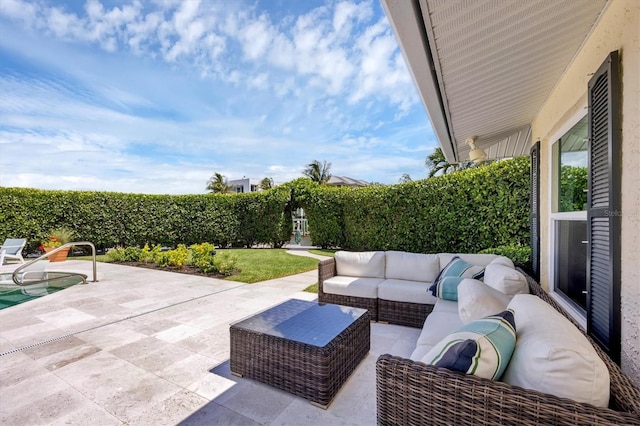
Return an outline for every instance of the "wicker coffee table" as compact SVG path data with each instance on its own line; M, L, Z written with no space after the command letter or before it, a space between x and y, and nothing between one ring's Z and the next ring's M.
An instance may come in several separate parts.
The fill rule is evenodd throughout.
M309 400L315 405L326 408L344 383L370 349L370 319L368 311L363 309L292 299L230 326L230 368L234 375L248 377L273 386Z

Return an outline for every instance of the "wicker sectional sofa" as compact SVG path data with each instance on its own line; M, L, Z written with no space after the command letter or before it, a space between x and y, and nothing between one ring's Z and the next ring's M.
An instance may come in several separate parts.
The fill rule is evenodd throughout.
M327 293L325 285L334 277L340 277L340 255L337 261L333 259L321 262L319 269L319 301L365 307L371 310L373 319L422 328L422 333L409 360L390 354L380 355L376 365L377 403L377 422L381 425L416 425L439 424L472 425L482 424L503 425L515 424L562 425L604 425L613 424L640 425L640 391L603 350L591 340L554 300L549 297L534 280L521 270L516 271L525 280L524 295L508 296L510 301L525 300L530 305L541 305L552 312L556 319L563 322L559 328L568 327L582 339L595 360L593 378L589 377L583 384L579 379L576 384L589 395L603 395L601 383L608 383L604 403L577 402L583 395L572 398L564 396L554 388L546 392L535 390L535 386L515 386L503 378L495 381L430 365L424 359L437 340L459 326L463 314L457 303L439 299L425 307L414 308L426 299L408 301L363 297L367 292L356 290L354 295ZM528 360L522 356L526 346L521 335L522 329L518 329L516 348L507 368L506 377L510 370L524 370L528 362L541 364L539 359ZM497 260L497 256L483 258L472 255L460 255L465 261L486 266ZM401 267L390 275L408 268L411 260L426 259L409 256L400 256L395 259ZM573 372L585 372L584 366L566 369L570 382ZM454 255L447 254L422 256L439 256L445 265ZM569 340L567 351L580 351L573 347L573 341ZM544 325L548 316L544 316L538 323ZM358 273L358 269L347 269L348 273ZM516 352L520 350L520 358L515 362ZM401 297L391 297L397 299L408 298L406 293ZM338 279L337 284L343 284L348 281ZM328 289L333 292L336 286L329 285ZM371 258L371 254L364 254L364 259ZM384 290L377 295L388 296ZM510 264L500 259L496 263ZM412 278L411 273L407 272L406 278ZM384 281L387 276L375 278ZM603 370L607 377L603 382ZM421 291L426 291L425 283Z
M490 264L503 265L512 269L514 265L509 258L492 254L421 254L396 251L376 252L337 252L334 258L321 261L318 268L318 299L320 303L333 303L369 309L372 320L394 324L416 327L422 327L426 318L433 309L437 299L427 291L443 267L455 256L475 265L486 266Z

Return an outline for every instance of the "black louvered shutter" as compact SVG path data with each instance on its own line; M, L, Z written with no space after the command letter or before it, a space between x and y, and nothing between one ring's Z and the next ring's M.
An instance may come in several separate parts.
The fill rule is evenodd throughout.
M587 331L609 354L618 363L620 358L620 203L620 141L619 90L619 68L618 51L611 53L588 83L589 131L589 168L587 212L588 229L587 296Z
M540 278L540 233L539 210L540 195L539 190L540 176L540 143L539 141L531 148L530 155L530 233L531 255L531 267L532 277L538 282Z

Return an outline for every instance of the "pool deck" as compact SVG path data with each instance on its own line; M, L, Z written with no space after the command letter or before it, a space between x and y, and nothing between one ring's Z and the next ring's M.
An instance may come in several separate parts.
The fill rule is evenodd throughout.
M327 411L312 405L307 401L250 379L234 377L229 370L229 324L291 298L315 300L316 295L301 290L317 281L317 270L260 283L249 284L111 264L98 263L98 282L75 286L51 295L0 311L0 423L10 425L60 424L127 425L370 425L376 423L375 380L375 361L380 354L387 353L408 356L414 348L420 329L371 323L371 351L343 387ZM91 273L91 262L69 260L48 265L47 269ZM2 266L1 271L10 271L14 267Z

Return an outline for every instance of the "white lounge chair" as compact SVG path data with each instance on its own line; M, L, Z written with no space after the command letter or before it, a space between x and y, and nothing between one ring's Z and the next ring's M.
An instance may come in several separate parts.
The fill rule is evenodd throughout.
M25 263L22 255L22 251L26 244L27 240L25 239L6 239L0 248L0 266L3 264L5 259L14 259L18 260L22 263Z

